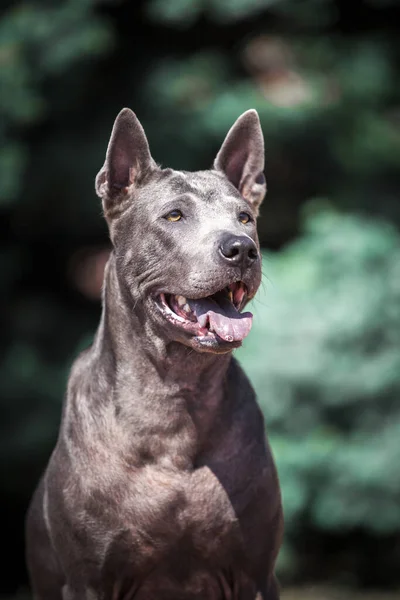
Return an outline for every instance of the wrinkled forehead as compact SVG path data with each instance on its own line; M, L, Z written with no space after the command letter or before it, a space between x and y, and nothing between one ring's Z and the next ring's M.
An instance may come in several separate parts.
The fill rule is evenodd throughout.
M172 198L182 195L189 194L206 202L215 203L222 197L226 200L228 196L232 201L243 200L240 194L232 184L228 181L224 175L214 171L199 171L195 172L177 171L171 169L167 169L162 172L162 183L164 191L163 196L167 195Z

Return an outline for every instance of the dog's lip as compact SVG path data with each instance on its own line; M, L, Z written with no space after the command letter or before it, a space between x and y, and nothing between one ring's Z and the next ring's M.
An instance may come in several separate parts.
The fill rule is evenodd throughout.
M155 303L165 319L173 325L191 336L196 338L198 342L207 344L219 342L225 344L238 345L250 331L252 319L251 313L240 313L248 299L248 288L242 281L235 281L210 295L193 298L187 298L181 295L162 292L154 296Z
M173 291L164 289L160 289L152 292L153 299L158 300L163 294L165 297L170 296L181 296L191 301L200 300L205 299L226 291L230 291L235 295L235 289L241 293L235 297L235 305L238 310L242 310L245 304L254 297L254 293L251 293L248 284L239 279L235 279L222 286L216 286L207 290L192 291L189 296L185 291Z
M165 293L161 293L155 298L156 302L155 301L156 305L167 320L169 322L176 326L178 326L182 328L188 332L194 335L207 335L207 328L201 328L199 323L191 321L174 312L169 305L166 296L169 295Z

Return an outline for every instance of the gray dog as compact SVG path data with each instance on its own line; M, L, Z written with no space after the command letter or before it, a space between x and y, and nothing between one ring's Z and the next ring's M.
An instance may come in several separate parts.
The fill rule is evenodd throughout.
M102 318L92 346L78 357L71 370L58 441L29 509L27 527L27 559L36 600L277 600L280 596L273 569L282 537L282 513L278 477L264 431L264 422L251 385L231 353L251 330L252 314L241 310L257 291L261 277L260 253L256 229L257 210L265 194L263 137L257 113L252 109L243 114L230 129L211 170L191 173L160 168L152 159L145 133L133 112L124 108L115 121L104 165L96 179L96 193L101 197L113 247L105 273Z

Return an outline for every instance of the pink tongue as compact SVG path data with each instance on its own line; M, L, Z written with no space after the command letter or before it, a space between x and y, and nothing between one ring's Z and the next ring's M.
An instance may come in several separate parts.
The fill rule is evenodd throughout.
M241 313L236 309L228 299L221 296L218 299L218 303L210 298L195 300L187 300L190 306L196 315L198 322L202 327L206 327L208 321L210 331L214 331L220 337L225 340L230 342L243 340L251 330L253 314L249 312Z

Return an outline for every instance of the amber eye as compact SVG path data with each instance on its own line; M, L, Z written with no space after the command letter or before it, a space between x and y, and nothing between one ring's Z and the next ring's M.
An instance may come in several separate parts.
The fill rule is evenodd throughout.
M239 219L241 223L246 224L251 220L251 218L249 214L245 212L241 212L239 215Z
M180 220L183 216L180 210L174 210L167 214L165 218L169 221L172 222L176 222Z

